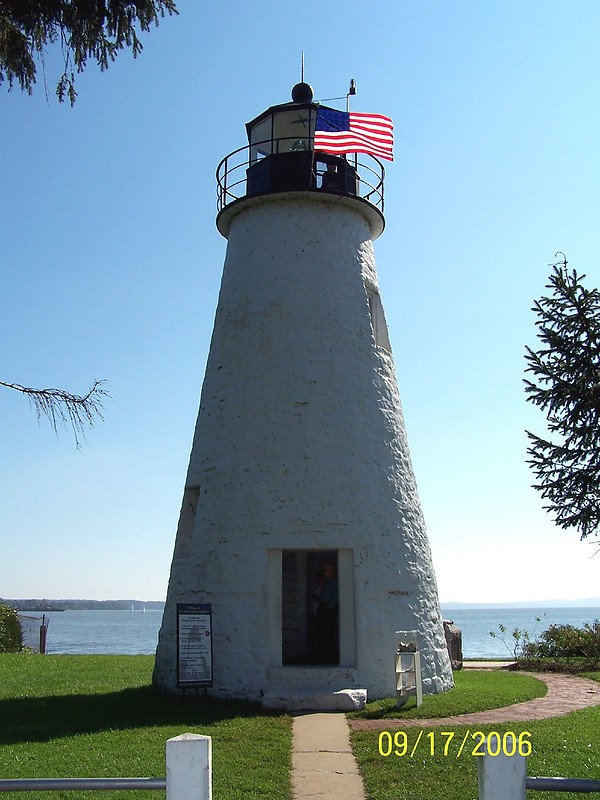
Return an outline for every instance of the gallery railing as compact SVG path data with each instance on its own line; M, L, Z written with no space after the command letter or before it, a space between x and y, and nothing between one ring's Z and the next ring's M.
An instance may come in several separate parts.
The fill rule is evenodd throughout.
M281 138L251 144L229 153L219 164L216 171L217 187L217 209L219 213L231 203L242 198L286 191L306 191L323 192L352 197L357 197L370 203L383 213L384 201L384 167L378 159L367 154L350 154L346 156L337 156L310 149L311 141L288 138Z

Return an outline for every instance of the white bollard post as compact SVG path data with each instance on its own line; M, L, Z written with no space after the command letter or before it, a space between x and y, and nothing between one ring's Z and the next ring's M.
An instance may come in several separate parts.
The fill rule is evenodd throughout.
M478 778L479 800L526 800L526 782L527 762L526 757L516 754L512 756L507 756L501 753L496 756L492 756L486 753L483 757L478 758Z
M167 740L166 747L166 800L212 800L212 741L210 736L187 733Z

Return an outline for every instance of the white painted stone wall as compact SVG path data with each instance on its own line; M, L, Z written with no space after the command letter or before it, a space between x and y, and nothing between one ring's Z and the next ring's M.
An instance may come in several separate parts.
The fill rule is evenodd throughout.
M232 220L222 283L189 467L155 669L154 682L164 690L176 690L176 602L209 602L213 610L214 694L257 699L270 691L296 687L366 688L370 698L393 695L395 630L418 630L426 693L450 689L452 680L428 541L413 474L391 352L376 345L371 316L378 283L369 226L358 201L353 206L298 193L246 201ZM341 627L346 630L340 667L289 667L281 665L281 579L277 572L281 549L344 550L340 563Z

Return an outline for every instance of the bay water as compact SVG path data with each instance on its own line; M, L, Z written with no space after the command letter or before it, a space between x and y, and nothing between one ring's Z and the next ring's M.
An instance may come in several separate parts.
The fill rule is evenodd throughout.
M600 618L600 608L568 607L551 608L547 607L532 608L500 607L480 607L454 608L442 605L442 614L445 619L453 621L462 631L463 658L500 658L509 660L512 656L513 639L512 634L514 629L528 632L532 640L536 639L541 633L552 625L570 624L579 627ZM503 625L507 629L503 640L498 625ZM494 632L498 638L491 637L490 632ZM541 618L538 623L535 618Z
M49 621L47 635L47 653L96 654L151 654L155 652L163 611L159 609L147 609L144 613L140 610L69 610L61 612L47 612L45 616ZM562 607L558 608L468 607L454 607L442 605L443 618L453 621L462 630L463 658L510 658L510 652L500 638L490 637L490 630L500 635L498 627L501 623L508 629L505 636L508 646L512 644L512 629L527 630L533 638L552 624L571 624L579 627L600 618L600 608ZM41 617L40 613L22 612L30 617ZM393 631L390 647L394 647ZM536 617L542 620L537 624Z
M45 612L44 616L48 624L46 643L46 654L151 654L155 652L163 613L162 609L147 609L145 612L141 610L73 610ZM42 613L22 611L23 616L42 618Z

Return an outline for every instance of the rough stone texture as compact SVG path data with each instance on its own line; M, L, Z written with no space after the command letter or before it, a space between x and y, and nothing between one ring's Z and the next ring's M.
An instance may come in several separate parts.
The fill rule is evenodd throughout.
M294 667L282 667L276 627L282 628L271 555L289 548L310 551L344 549L352 563L353 608L340 609L355 632L354 648L339 667L301 670L303 687L334 689L366 687L370 698L393 695L395 630L417 630L421 649L424 692L439 692L452 687L452 676L445 642L430 551L412 469L392 356L388 349L368 223L360 209L288 194L277 201L246 200L231 225L221 289L186 483L153 679L161 690L176 691L176 605L179 601L212 603L213 616L214 695L259 699L267 692L285 690L293 680Z
M444 631L451 664L453 670L461 670L463 665L462 642L462 630L450 620L443 620Z

